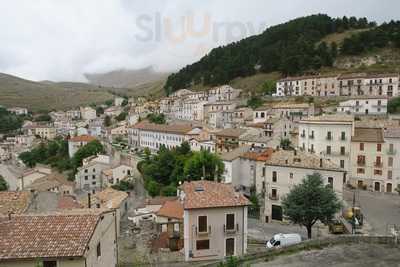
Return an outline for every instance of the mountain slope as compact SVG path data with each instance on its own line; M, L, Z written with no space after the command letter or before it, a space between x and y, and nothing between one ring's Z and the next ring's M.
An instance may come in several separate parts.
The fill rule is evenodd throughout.
M259 35L253 36L231 44L214 49L199 61L184 68L169 76L164 89L168 94L181 88L197 86L213 86L227 83L240 77L244 78L258 73L281 72L283 76L305 74L319 72L321 68L330 68L334 66L335 60L341 57L361 55L373 50L396 46L400 47L400 22L393 22L377 26L375 22L370 22L365 18L346 17L334 19L326 15L314 15L306 17L299 18L280 25L271 27Z
M159 81L167 78L168 73L163 73L157 72L151 67L135 70L127 70L125 69L117 70L105 73L91 74L84 74L91 84L104 86L108 87L127 88L132 88L141 85Z

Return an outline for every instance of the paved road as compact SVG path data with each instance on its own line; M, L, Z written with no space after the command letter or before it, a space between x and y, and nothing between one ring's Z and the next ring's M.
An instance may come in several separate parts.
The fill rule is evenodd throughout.
M365 219L372 228L372 233L382 235L389 233L387 231L388 225L392 224L396 224L400 226L400 196L396 194L389 194L365 191L357 190L356 193L356 205L360 206ZM345 190L344 193L344 199L351 205L353 197L353 191L349 191Z
M16 190L17 186L17 178L20 175L18 170L14 167L10 165L7 165L3 163L1 163L0 166L0 175L4 177L7 182L9 186L9 190L14 191Z
M260 262L251 264L252 267L310 267L330 266L343 267L361 267L368 266L375 267L388 266L399 267L400 257L399 249L390 247L384 245L368 244L353 244L351 245L346 245L330 247L320 250L305 251L291 255L285 256L280 256L273 260L266 262Z

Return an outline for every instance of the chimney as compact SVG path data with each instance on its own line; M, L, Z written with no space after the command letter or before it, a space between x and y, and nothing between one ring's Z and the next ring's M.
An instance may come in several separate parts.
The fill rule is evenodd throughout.
M324 167L323 166L323 160L324 159L320 158L320 168Z
M88 208L91 208L91 193L88 193Z

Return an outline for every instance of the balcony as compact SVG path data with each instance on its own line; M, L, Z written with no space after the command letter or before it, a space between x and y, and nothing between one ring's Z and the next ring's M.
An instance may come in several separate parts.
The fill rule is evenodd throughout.
M357 161L357 165L360 166L365 166L366 164L366 162L364 161Z
M269 199L272 200L276 201L279 200L279 195L277 194L271 194L270 192L269 197Z
M396 155L397 153L398 152L394 149L389 150L391 149L388 150L386 151L387 155Z
M382 168L383 166L383 162L374 162L374 166L377 168Z
M197 236L202 237L210 236L212 232L211 230L212 230L211 226L209 225L206 232L200 232L198 231L198 227L196 227L196 230Z
M305 138L306 136L304 133L300 135L302 138Z
M313 135L309 135L309 139L314 139L316 137Z
M347 151L343 153L341 152L335 152L331 151L329 154L327 151L323 151L322 150L321 155L325 156L338 157L345 157L349 156L349 152L347 152Z
M223 226L223 230L225 234L237 234L235 233L239 232L239 224L236 224L233 228L229 229L227 229L225 223Z

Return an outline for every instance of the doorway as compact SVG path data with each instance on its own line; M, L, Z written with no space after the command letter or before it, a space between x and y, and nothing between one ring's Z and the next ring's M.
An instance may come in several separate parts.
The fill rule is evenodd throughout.
M226 244L225 249L226 247L226 253L225 253L227 257L232 256L236 255L235 254L235 239L233 238L227 238L226 240Z
M379 182L375 182L374 185L374 190L378 192L380 192L380 183Z
M281 221L283 220L283 216L282 207L277 205L272 205L272 212L271 216L272 220L276 220Z
M386 186L386 192L388 193L392 193L392 184L390 183L389 182Z

